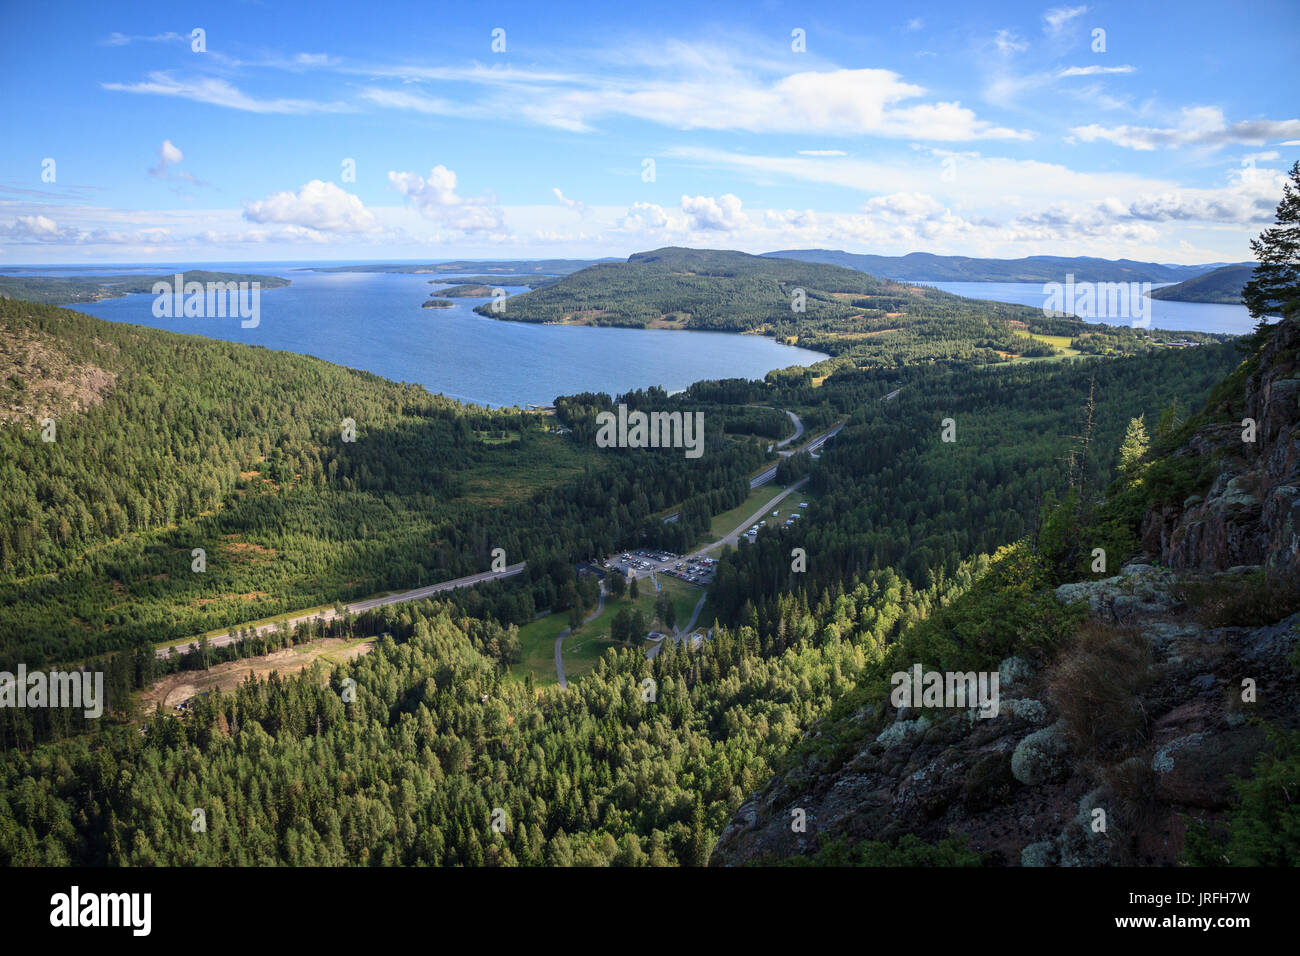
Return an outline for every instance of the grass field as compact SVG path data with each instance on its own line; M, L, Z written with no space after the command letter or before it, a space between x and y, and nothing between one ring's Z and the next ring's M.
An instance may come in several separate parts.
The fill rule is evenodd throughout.
M530 671L537 686L555 684L557 680L554 663L554 643L557 636L568 624L568 614L564 612L553 613L519 628L519 635L523 653L521 661L512 667L510 673L511 677L522 681ZM597 626L597 622L593 622L588 628Z
M609 638L610 623L621 609L638 607L650 620L657 595L654 586L648 577L638 581L639 596L635 604L626 596L617 600L607 598L604 614L564 639L563 651L566 677L569 681L591 672L606 650L615 646ZM669 596L674 606L678 627L685 624L703 592L701 587L687 584L669 576L657 575L660 586ZM556 680L552 667L551 681ZM653 627L659 629L657 622Z
M1072 339L1068 336L1037 334L1017 330L1016 334L1050 345L1061 350L1064 354L1056 356L1039 356L1035 357L1019 356L1011 361L1015 362L1038 361L1051 361L1079 356L1081 354L1078 350L1071 347Z
M708 537L703 543L709 543L720 539L729 533L772 498L784 491L786 487L773 482L752 490L743 503L737 507L716 516L712 520Z
M510 669L510 678L521 681L531 672L537 686L548 686L557 683L554 661L554 646L556 638L568 625L568 612L554 613L521 627L519 633L523 654L521 661ZM598 617L580 626L565 639L563 649L566 678L570 681L589 673L606 650L616 646L609 638L611 621L621 609L634 606L626 595L618 600L607 597L604 612ZM679 627L687 622L704 589L659 574L659 583L672 600ZM655 588L648 577L638 581L639 596L635 604L650 620L656 597Z

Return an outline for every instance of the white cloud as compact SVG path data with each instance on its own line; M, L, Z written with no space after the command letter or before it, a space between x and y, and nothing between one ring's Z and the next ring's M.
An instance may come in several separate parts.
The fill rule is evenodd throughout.
M586 204L579 200L567 198L558 187L553 187L552 191L562 205L582 215L588 215L590 211Z
M821 219L813 209L798 210L766 210L764 219L771 225L786 231L793 230L803 232L815 232L821 226Z
M930 195L917 192L897 193L872 198L862 206L863 211L872 214L894 217L920 218L941 212L945 207Z
M149 73L149 81L131 84L115 83L100 84L105 90L169 96L248 112L268 114L297 114L321 112L344 112L353 109L344 103L331 103L289 98L259 99L245 94L224 79L210 78L185 81L173 79L166 71Z
M1051 8L1043 14L1044 24L1044 31L1052 36L1057 36L1064 32L1076 18L1089 10L1085 4L1080 6Z
M725 194L718 198L702 196L691 197L686 195L681 196L681 208L687 219L688 227L693 229L715 231L735 231L748 225L748 219L742 211L742 201L734 194Z
M486 199L463 198L457 192L457 175L443 165L436 165L426 179L417 173L389 171L388 177L392 187L406 197L423 217L449 227L469 233L478 232L500 232L504 225L503 213L498 206Z
M1127 74L1136 72L1136 68L1131 65L1104 66L1091 65L1081 67L1077 66L1069 67L1059 72L1057 76L1063 78L1067 77L1118 74Z
M26 238L36 240L47 240L59 238L61 234L60 229L54 221L42 215L33 216L18 216L15 222L9 229L9 234L15 238Z
M924 87L904 81L898 73L883 69L810 70L766 80L733 68L723 60L678 50L682 69L657 71L655 79L625 79L606 76L544 78L526 81L522 74L506 71L459 71L455 79L491 86L498 99L471 103L455 102L407 89L391 91L370 87L361 92L364 99L377 105L437 114L496 116L504 110L533 122L575 132L588 132L604 117L627 116L678 129L744 130L754 132L820 133L837 136L873 134L887 137L949 141L973 139L1029 139L1030 133L992 125L958 102L913 102L927 95Z
M100 45L109 46L124 46L137 42L183 43L187 45L191 42L191 38L174 32L152 35L129 35L118 32L114 32L100 42Z
M188 172L176 171L171 169L184 159L184 153L169 140L165 139L158 149L159 161L157 165L148 170L150 177L181 180L196 186L206 186L206 183L198 179Z
M836 156L847 156L846 152L842 150L832 149L821 149L817 150L798 150L798 155L809 156L833 157Z
M377 226L373 214L366 209L358 197L329 182L314 179L296 192L286 191L272 194L262 201L244 201L244 217L251 222L286 224L324 232L365 232Z
M1005 55L1022 51L1028 48L1028 43L1011 31L1003 29L996 33L993 41L999 52Z
M1180 125L1170 128L1145 127L1126 125L1107 127L1095 124L1071 129L1072 137L1085 142L1106 141L1125 148L1147 151L1159 148L1176 148L1184 145L1218 147L1231 143L1262 145L1273 139L1300 134L1300 119L1282 120L1251 120L1228 123L1218 107L1194 107L1183 109Z
M669 216L662 207L656 204L637 202L632 205L619 223L619 227L631 231L659 231L668 228L670 224Z
M376 105L390 108L403 109L434 115L455 115L464 109L449 101L444 99L406 91L393 91L375 88L367 88L360 93L364 99Z

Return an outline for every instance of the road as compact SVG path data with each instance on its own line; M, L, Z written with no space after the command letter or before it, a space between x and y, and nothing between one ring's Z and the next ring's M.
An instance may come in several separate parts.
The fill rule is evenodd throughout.
M832 429L810 442L803 450L811 454L819 451L826 441L838 434L844 426L844 423L840 423Z
M784 410L795 426L796 430L794 434L781 441L776 443L776 448L782 448L801 437L804 432L804 427L802 422L796 414L788 410Z
M558 683L561 688L568 688L562 658L562 644L565 637L571 632L572 628L565 628L557 637L555 643L555 663ZM605 598L604 582L600 583L597 609L583 621L584 624L592 621L603 613Z
M827 431L817 436L801 447L789 452L781 451L780 455L791 455L806 452L811 454L819 450L825 442L839 433L845 425L841 422ZM778 465L772 465L751 479L750 484L751 489L755 489L772 481L775 477ZM792 440L802 434L802 427L800 423L800 431L788 440Z
M795 427L795 432L788 437L776 443L773 447L780 449L801 437L804 433L804 426L800 418L790 410L783 410L788 415ZM773 480L776 473L776 466L774 465L750 480L751 489L756 488ZM677 520L680 513L676 512L663 519L664 523L671 523ZM786 451L779 451L778 454L782 456L789 456L797 453L800 449ZM747 407L764 408L770 408L770 406L751 405Z
M345 612L358 613L381 606L423 599L444 591L471 586L488 581L503 579L519 574L525 567L525 562L520 562L499 572L485 572L389 595L359 601L344 606ZM331 620L338 616L332 607L323 611L301 614L284 622L292 629L299 623L316 619ZM219 647L231 644L234 640L228 633L210 638L208 642L210 647ZM281 625L277 623L260 626L254 630L256 634L264 634L275 630ZM185 647L176 645L177 653L184 654L198 650L197 640ZM166 658L170 651L169 647L156 649L156 657Z
M725 545L736 546L741 535L761 519L765 518L770 511L782 500L804 486L809 480L808 476L796 482L767 502L732 531L721 539L687 556L687 560L694 560L708 555L708 553Z
M683 627L674 629L674 634L671 639L676 640L683 640L691 633L708 598L707 589L697 602L689 622ZM653 659L662 648L665 638L655 642L646 650L647 659Z

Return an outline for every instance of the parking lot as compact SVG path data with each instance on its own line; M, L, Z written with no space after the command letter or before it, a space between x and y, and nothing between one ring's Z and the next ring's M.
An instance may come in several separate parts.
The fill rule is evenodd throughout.
M712 582L716 568L716 560L709 558L687 559L667 551L645 550L635 550L612 555L601 564L608 571L626 575L630 572L632 576L639 578L648 577L651 573L668 575L694 585L706 586Z

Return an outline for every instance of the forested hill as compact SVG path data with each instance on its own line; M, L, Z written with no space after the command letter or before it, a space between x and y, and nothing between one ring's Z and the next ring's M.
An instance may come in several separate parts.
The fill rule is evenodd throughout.
M1049 357L1060 353L1047 336L1065 348L1089 352L1134 352L1151 347L1152 337L1131 328L1089 324L1074 318L1047 318L1042 309L964 298L926 287L907 285L839 266L723 251L671 247L632 255L626 262L597 265L505 301L503 312L486 303L475 310L485 316L516 321L760 333L836 356L833 367L895 367L915 361L998 363L1025 357Z
M1107 361L1033 363L990 369L939 366L838 372L817 388L795 380L697 383L679 401L721 417L765 415L751 403L798 409L811 429L843 419L847 425L817 463L802 455L785 461L782 483L811 471L806 528L765 527L755 543L725 555L713 590L720 626L696 652L669 647L650 661L640 647L610 648L591 673L560 691L510 679L517 611L474 591L448 601L386 607L338 625L337 637L379 637L371 652L334 669L251 681L196 699L185 713L136 723L98 722L92 731L32 748L32 723L50 710L0 711L10 748L0 765L0 864L38 864L702 864L719 832L833 705L880 672L898 635L970 589L989 563L961 559L1026 534L1044 497L1063 485L1083 403L1095 395L1091 449L1080 469L1094 478L1109 469L1125 420L1180 400L1193 403L1235 363L1232 346L1217 345ZM366 574L383 561L426 559L449 525L532 557L546 539L560 568L641 534L673 534L697 512L707 519L746 499L753 443L738 441L691 464L679 455L647 460L612 449L596 468L499 517L500 484L432 532L419 524L447 495L420 495L425 473L449 459L470 461L464 484L477 485L495 448L518 476L564 465L546 441L590 449L591 420L609 396L575 396L556 410L573 432L561 438L528 431L526 445L474 447L418 391L309 360L26 307L35 331L77 321L84 335L123 329L154 345L152 378L133 378L128 362L108 399L143 424L114 443L117 456L146 463L177 448L229 442L217 460L239 462L245 441L306 460L310 483L285 477L302 470L296 460L267 462L276 472L248 479L245 499L220 516L224 553L241 560L224 586L235 603L257 588L285 588L276 563L299 565L315 577ZM0 634L23 636L30 650L52 625L74 634L85 630L81 614L112 618L113 633L157 629L167 599L189 606L223 591L190 572L182 532L121 544L141 565L118 571L111 550L87 558L94 575L44 575L0 600L29 619L0 621ZM943 653L969 633L1014 642L1027 615L1016 601L937 621L923 650ZM316 417L328 419L341 386L363 394L359 424L380 413L387 420L344 449L314 431ZM352 549L357 523L401 531L378 552L366 537L354 564L341 566L334 545ZM191 807L207 807L210 839L195 840L175 822ZM310 456L347 457L347 478L320 480ZM69 430L106 437L126 425L111 416ZM509 832L496 837L486 823L498 806L508 812ZM216 418L237 423L230 436L193 432ZM680 521L665 525L653 512L683 500ZM808 553L808 570L795 574L789 554L796 544ZM221 349L251 366L246 376L220 362ZM1050 617L1028 639L1051 638L1060 622ZM955 415L956 442L941 440L940 422ZM633 404L678 401L647 392ZM656 702L642 696L647 677L659 688ZM350 703L339 692L348 680L360 691ZM101 347L138 355L119 338ZM406 395L396 409L371 403ZM208 391L212 403L186 413ZM285 428L287 410L305 423ZM283 363L270 374L261 356Z
M944 256L918 252L900 256L857 254L834 250L814 249L770 252L767 256L838 265L901 281L1002 282L1064 282L1067 274L1072 274L1076 281L1111 282L1177 282L1210 272L1223 264L1189 265L1174 265L1128 260L1109 260L1091 257L1034 256L1015 259L999 259Z
M742 503L768 444L789 430L782 412L698 399L689 406L705 414L705 456L693 461L676 449L596 449L591 433L560 435L553 416L462 405L426 390L304 356L102 320L51 306L0 299L0 669L15 662L78 661L99 652L185 638L275 615L432 583L486 570L496 547L528 570L493 612L510 624L529 622L537 609L570 609L576 560L612 551L653 533L659 546L682 551L709 527L712 516ZM641 409L668 401L662 390L652 389L627 399ZM592 415L612 401L602 394L574 399ZM194 548L206 553L206 571L192 571ZM671 506L681 514L671 525L654 516Z
M76 304L94 302L135 293L151 293L155 282L164 281L173 284L176 273L152 275L57 276L23 275L0 275L0 298L18 299L46 304ZM181 273L185 282L258 283L262 290L280 288L290 284L290 280L269 275L186 270Z
M1151 296L1157 299L1178 301L1240 305L1242 301L1242 290L1256 269L1254 264L1227 266L1171 286L1153 290Z

